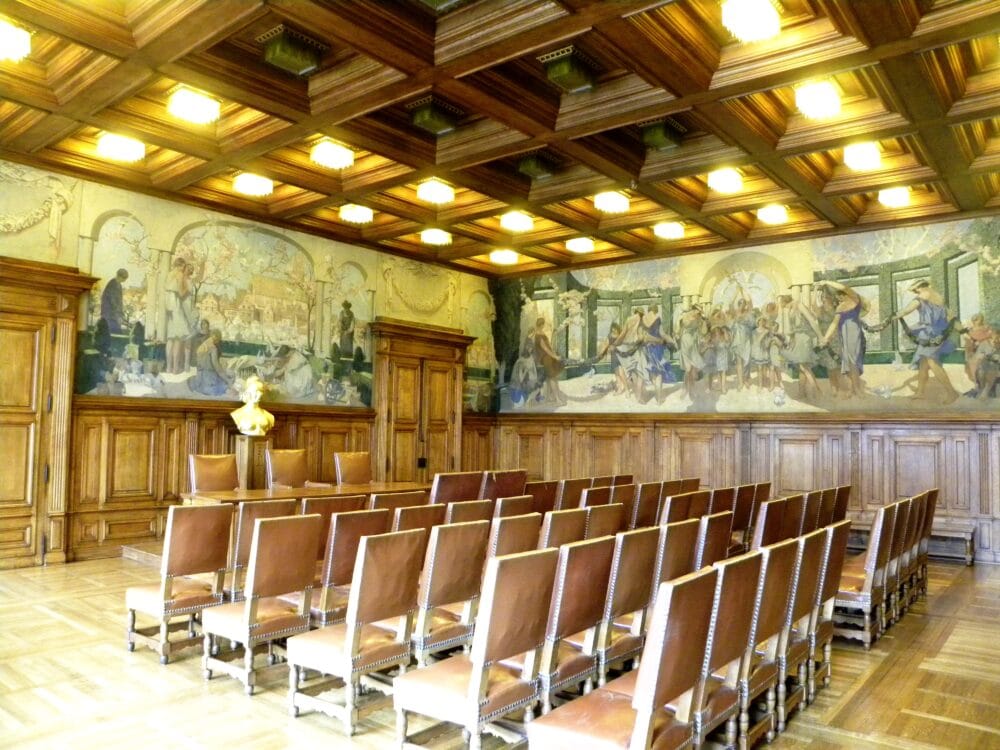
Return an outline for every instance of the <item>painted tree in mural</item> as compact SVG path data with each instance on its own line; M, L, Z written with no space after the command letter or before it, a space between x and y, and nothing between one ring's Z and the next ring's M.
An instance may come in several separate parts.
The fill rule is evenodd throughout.
M175 257L184 257L193 267L189 282L194 305L197 308L199 294L205 286L210 286L218 294L227 291L231 294L234 290L234 280L232 272L234 262L240 254L240 247L235 244L232 237L223 224L211 222L200 228L187 231L180 238L175 249Z

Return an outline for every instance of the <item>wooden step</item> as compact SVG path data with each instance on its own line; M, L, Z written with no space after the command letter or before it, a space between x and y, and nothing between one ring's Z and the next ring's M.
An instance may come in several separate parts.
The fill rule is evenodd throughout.
M159 568L162 561L162 542L148 542L138 544L122 546L122 558L139 562L154 567Z

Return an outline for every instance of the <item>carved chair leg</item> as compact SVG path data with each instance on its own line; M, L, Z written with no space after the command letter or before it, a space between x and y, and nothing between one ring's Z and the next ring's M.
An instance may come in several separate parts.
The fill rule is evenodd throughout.
M213 675L212 671L209 667L209 660L215 649L215 637L211 634L206 632L204 635L202 662L204 679L211 680Z
M353 736L355 732L357 717L357 703L359 691L359 676L351 676L349 680L345 682L345 714L344 721L348 736Z
M133 652L135 648L135 629L136 615L135 610L129 609L127 613L126 624L126 647L128 652Z
M768 715L772 718L766 735L767 742L771 742L775 737L775 731L777 703L776 690L775 685L768 688L766 700Z
M289 684L288 707L289 715L293 717L298 717L299 710L295 703L295 695L298 691L300 676L300 671L298 666L290 663L288 672L289 678Z
M396 710L396 737L398 745L401 749L407 742L408 722L408 718L406 710Z
M823 648L824 660L826 667L826 671L824 677L824 687L828 687L831 683L832 673L832 640L826 643Z
M786 719L786 708L787 688L783 672L779 672L777 691L777 729L779 733L784 731Z
M160 625L159 632L159 645L160 663L165 666L169 661L170 646L169 641L169 624L167 620L163 620Z
M249 696L253 696L255 687L254 660L254 650L252 644L248 643L244 647L244 683L245 693Z

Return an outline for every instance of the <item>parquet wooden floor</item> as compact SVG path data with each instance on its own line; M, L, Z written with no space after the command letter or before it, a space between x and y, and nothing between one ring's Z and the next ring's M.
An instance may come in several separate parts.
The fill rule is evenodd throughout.
M205 683L195 651L186 651L167 667L160 666L154 653L140 648L129 654L124 647L124 591L128 585L155 580L152 568L129 560L111 559L49 567L0 572L0 746L24 750L60 748L247 748L265 750L295 746L393 748L392 710L378 712L365 719L356 738L347 739L336 721L315 713L292 719L285 710L286 682L283 672L263 682L254 697L246 697L237 682L223 675ZM981 750L1000 747L1000 567L931 564L930 596L904 617L868 654L859 646L836 642L833 683L806 712L794 717L774 748L937 748ZM433 747L449 750L463 746L455 730L440 737ZM489 738L486 747L500 747L503 743Z

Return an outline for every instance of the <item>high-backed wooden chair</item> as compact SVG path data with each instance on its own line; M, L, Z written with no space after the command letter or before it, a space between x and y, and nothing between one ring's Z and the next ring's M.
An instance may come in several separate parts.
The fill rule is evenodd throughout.
M571 701L530 723L527 728L530 750L578 750L594 747L625 750L690 747L693 737L692 697L699 681L712 610L712 601L717 573L713 567L661 585L639 669L579 699ZM669 704L674 711L663 708Z
M798 538L784 541L761 548L761 578L757 590L747 649L740 673L740 690L739 746L741 750L751 748L764 736L770 741L775 736L779 645L784 635L784 623L790 595L789 584L793 579L798 551Z
M861 640L867 651L881 634L883 617L881 611L884 602L885 574L891 547L892 532L895 521L896 505L891 504L878 509L872 524L866 551L863 556L860 568L853 570L848 568L846 560L835 601L835 635Z
M783 498L783 505L782 520L780 530L780 539L792 538L798 536L802 533L803 520L805 512L805 496L802 494L796 494Z
M394 509L393 531L404 531L414 529L423 529L429 532L432 527L444 523L447 509L446 505L441 504L402 507Z
M755 484L740 485L736 489L733 512L734 511L732 536L730 550L730 554L740 554L749 547L750 537L750 529L752 521L753 502L755 493Z
M559 488L559 483L556 479L549 481L538 481L526 482L524 490L524 494L532 495L534 501L532 511L541 514L556 509L556 504Z
M661 500L663 499L683 492L682 488L684 480L678 479L672 480L663 480L661 487Z
M424 561L417 604L416 621L412 638L414 656L420 666L426 666L428 656L468 644L471 640L481 583L481 572L486 560L491 523L484 520L465 523L456 523L432 527ZM457 616L452 608L444 609L445 605L461 605L461 614Z
M480 471L466 472L438 473L433 478L430 493L430 504L441 504L456 501L463 501L479 499L483 484L484 472Z
M613 477L612 485L616 486L634 484L634 474L618 474Z
M267 645L269 662L273 660L272 645L275 640L291 636L309 629L312 590L315 566L315 550L321 528L321 519L315 515L290 517L258 518L255 524L248 566L244 601L229 603L207 609L202 614L204 639L203 672L206 679L211 679L215 671L222 671L240 680L247 694L253 695L256 676L254 654L258 646ZM215 657L215 639L219 636L243 645L243 659L231 661ZM298 607L279 597L299 593Z
M903 550L898 573L896 594L897 598L897 607L900 616L905 613L915 598L915 583L916 569L918 565L919 543L919 537L922 532L923 517L926 509L926 493L918 493L911 498L911 504Z
M541 528L539 533L538 548L541 549L560 546L565 543L581 541L585 538L587 514L586 508L576 508L546 513L543 518Z
M700 490L689 493L690 498L688 508L688 518L699 518L708 514L711 495L711 490Z
M687 520L690 516L689 512L691 501L692 493L682 493L664 497L661 505L661 509L658 521L659 525L670 523L675 523L680 521Z
M492 521L487 553L488 557L500 556L530 551L537 547L542 523L542 515L535 513L502 518L494 518Z
M369 510L384 509L389 510L392 514L397 508L408 507L414 507L428 504L428 496L427 492L420 490L414 491L391 493L380 493L372 494L368 501L367 507Z
M709 505L708 512L710 514L729 511L734 512L735 508L736 486L730 487L712 489Z
M926 503L918 556L918 587L921 594L926 595L927 591L927 568L929 544L933 528L933 524L939 492L937 488L926 491Z
M837 487L830 487L822 490L820 508L817 524L817 528L819 528L830 525L834 523L834 516L837 493Z
M727 556L731 537L732 511L728 511L704 516L699 519L699 532L695 550L692 569L696 570L713 564L718 561L725 560Z
M591 487L591 477L567 479L559 480L559 487L557 500L555 510L563 510L581 507L580 506L581 495L584 489Z
M824 527L826 534L823 561L812 622L809 631L810 648L809 675L809 703L814 701L817 689L817 680L821 679L824 686L829 686L832 672L832 641L834 632L833 609L843 569L843 565L851 522L846 520Z
M598 487L609 487L613 485L614 481L614 475L603 475L601 476L596 476L591 478L591 487L597 488Z
M287 655L289 667L289 704L293 716L302 708L318 710L342 721L349 736L353 736L360 714L384 706L384 701L370 702L363 706L359 705L360 676L397 668L402 675L409 665L412 619L417 599L418 582L426 534L422 529L364 537L360 541L345 621L288 638ZM318 696L315 691L329 687L329 680L322 677L319 683L301 684L301 675L306 668L343 680L343 704ZM372 681L369 685L378 687L379 683Z
M189 481L191 492L208 491L231 491L239 488L239 481L237 464L235 454L188 454Z
M632 513L629 519L629 528L639 528L656 525L661 491L662 491L662 482L651 482L637 485L635 498L633 502Z
M224 596L223 588L233 513L232 505L172 506L168 509L159 583L127 587L125 597L127 612L127 650L133 651L137 641L158 652L161 664L167 664L175 651L200 641L195 629L195 616L206 608L221 604ZM173 621L181 617L186 621L187 639L169 640ZM136 612L156 618L158 625L148 628L136 629ZM214 577L210 584L191 577L207 573Z
M488 521L493 518L494 510L494 500L474 500L472 501L461 501L448 503L445 519L445 524L460 523L484 520Z
M805 501L803 516L800 528L800 534L810 533L820 527L819 523L822 501L823 490L814 490L805 494Z
M525 487L527 480L527 471L520 469L513 470L489 471L483 473L483 480L479 498L495 500L501 497L510 497L526 494Z
M889 559L887 567L883 605L883 629L894 623L900 618L899 597L898 593L901 583L907 532L912 504L912 498L906 498L896 502L896 512L892 534Z
M821 529L797 538L798 548L794 578L790 588L790 599L785 618L783 640L779 644L778 654L777 701L777 731L784 731L788 716L795 708L803 707L808 699L808 669L811 656L809 636L809 627L812 616L818 588L826 534L825 529Z
M838 522L846 519L851 491L851 485L844 485L836 488L836 494L834 506L833 522Z
M372 481L371 458L370 451L355 451L353 452L334 452L334 459L335 474L338 485L368 484Z
M609 502L612 504L620 504L624 506L625 516L625 523L627 527L633 516L633 508L635 503L637 491L637 486L631 482L627 484L617 484L612 486Z
M622 504L616 504L594 506L587 508L587 515L585 529L585 538L589 539L607 536L612 536L626 529L626 518L625 509Z
M554 548L493 558L487 562L475 631L469 655L456 655L421 669L412 670L393 680L394 704L397 716L397 740L402 747L408 742L408 713L417 713L437 720L461 725L468 734L470 750L478 750L481 745L481 734L485 724L516 711L523 711L530 717L538 699L537 652L544 643L548 612L553 590L558 553ZM525 653L522 669L505 666L501 661Z
M266 482L269 488L328 487L332 487L331 483L309 481L308 476L308 469L306 449L265 449L265 472Z
M326 549L326 545L329 533L330 521L332 515L339 513L359 511L364 509L366 501L365 495L344 495L340 496L316 497L307 497L301 498L300 513L304 515L319 515L322 520L321 533L317 553L317 560L323 560Z
M602 485L595 487L587 488L582 491L579 506L582 508L600 505L605 505L611 503L611 491L612 489L610 485Z
M243 589L248 565L250 560L256 520L260 519L294 515L297 503L294 499L284 500L252 501L240 503L237 507L235 517L235 527L230 552L229 579L227 583L226 598L232 602L242 601L244 597ZM317 555L317 551L321 546L318 538L312 550L314 570L316 560L321 559L321 555ZM320 519L321 530L322 534L322 519Z
M701 480L697 477L689 477L680 479L680 492L684 493L691 492L695 492L699 490L701 485Z
M757 517L754 525L751 549L758 549L782 540L784 509L785 503L784 498L762 502L757 510Z
M519 515L523 515L532 512L534 501L533 497L529 495L514 496L498 498L495 503L494 512L494 517L503 517Z

